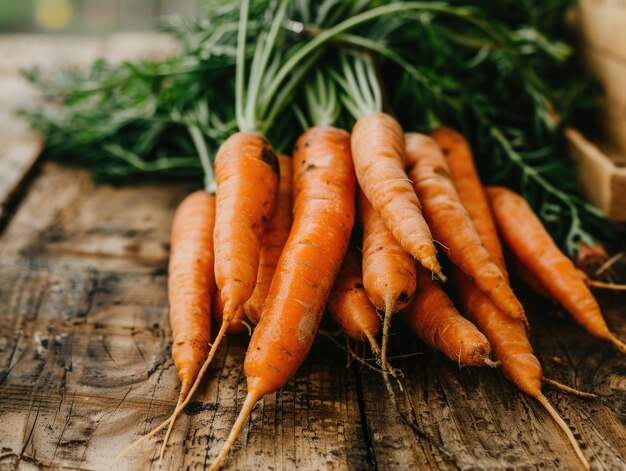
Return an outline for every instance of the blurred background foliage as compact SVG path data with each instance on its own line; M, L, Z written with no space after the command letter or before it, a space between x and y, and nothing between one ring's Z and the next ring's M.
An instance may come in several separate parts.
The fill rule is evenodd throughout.
M156 21L165 16L176 14L193 14L197 9L197 0L0 0L0 33L23 32L54 33L89 34L102 34L118 31L144 31L153 29Z

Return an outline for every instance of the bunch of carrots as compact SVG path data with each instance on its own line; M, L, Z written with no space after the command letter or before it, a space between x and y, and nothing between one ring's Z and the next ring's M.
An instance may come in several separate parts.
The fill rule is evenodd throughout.
M394 117L377 109L377 99L369 101L360 96L356 122L351 132L332 126L333 115L306 130L297 141L291 157L277 156L268 141L258 133L239 132L224 142L215 159L215 194L205 191L194 192L180 204L173 222L169 277L170 315L174 340L172 352L181 383L180 399L172 416L142 440L170 425L192 397L223 335L253 331L244 364L249 392L230 435L211 468L216 469L222 464L255 404L284 385L306 359L325 309L352 340L369 342L385 375L398 376L386 356L390 318L397 311L425 343L461 365L498 367L520 389L540 402L563 430L584 467L590 466L570 430L540 390L544 381L571 392L578 392L545 378L528 338L528 319L511 286L503 246L518 276L532 281L532 288L560 303L585 330L626 353L626 345L609 331L589 286L594 283L561 252L522 196L502 187L482 187L467 140L452 128L440 127L428 135L404 131ZM362 73L376 80L362 60L343 69L348 81ZM452 264L448 283L437 257L444 255ZM221 326L211 344L211 314ZM447 292L456 292L459 304L454 305ZM377 341L382 319L382 346Z
M370 55L376 46L346 33L357 26L401 12L431 10L458 17L462 22L465 12L436 3L402 2L351 12L349 17L290 49L288 54L276 53L290 2L278 1L268 28L260 33L251 61L248 47L250 0L242 1L237 30L234 115L239 131L224 139L213 158L197 126L190 128L205 174L205 188L189 195L178 207L172 225L168 288L173 339L172 354L181 385L178 402L170 418L121 452L111 467L138 445L168 427L161 449L161 459L178 415L191 400L225 336L252 332L244 364L248 394L229 436L210 469L217 469L224 461L256 403L281 388L302 365L316 337L323 314L327 311L349 338L369 344L391 394L396 380L402 388L401 374L388 363L391 319L397 312L423 342L463 366L495 366L521 390L541 403L565 433L582 465L590 467L573 434L540 390L544 382L574 393L586 395L544 377L529 340L529 321L510 283L509 270L528 282L533 290L559 303L585 330L626 354L626 345L611 332L589 287L616 287L590 278L563 254L523 197L504 187L483 187L468 142L460 132L441 126L426 135L406 130L385 107L380 79ZM277 152L266 136L281 116L291 111L307 124L288 157ZM332 39L366 50L336 57L330 76L308 73ZM212 317L220 325L212 338ZM297 91L303 91L301 101L291 99Z

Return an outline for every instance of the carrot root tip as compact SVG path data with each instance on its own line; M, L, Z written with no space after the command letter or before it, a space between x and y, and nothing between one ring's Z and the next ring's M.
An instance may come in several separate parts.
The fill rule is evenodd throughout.
M567 393L575 395L580 397L591 398L595 398L599 397L597 394L581 391L574 388L561 383L555 380L545 377L543 377L541 381L550 386L560 390Z
M578 458L586 470L590 470L590 466L573 434L567 425L558 413L543 394L539 393L536 398L551 416L566 435Z

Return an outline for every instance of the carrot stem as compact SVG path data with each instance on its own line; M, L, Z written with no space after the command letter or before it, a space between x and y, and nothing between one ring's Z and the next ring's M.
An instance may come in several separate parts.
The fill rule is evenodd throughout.
M566 435L575 452L581 463L586 470L590 470L590 466L573 434L567 425L543 394L539 393L535 398L537 399L551 416Z
M254 406L262 396L261 394L257 393L248 392L242 408L224 445L214 462L209 466L209 471L217 470L228 454L242 429L245 422L249 417Z
M550 386L563 391L580 397L591 398L597 398L598 396L597 394L581 391L561 383L555 380L549 378L543 377L541 381Z

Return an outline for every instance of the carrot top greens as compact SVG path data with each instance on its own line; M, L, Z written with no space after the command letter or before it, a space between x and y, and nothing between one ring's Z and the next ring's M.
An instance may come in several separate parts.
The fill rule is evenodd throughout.
M66 71L52 78L35 69L25 74L49 99L49 107L21 112L46 139L46 155L56 160L88 167L99 181L126 182L145 177L179 178L205 174L205 187L212 189L212 157L219 146L236 128L264 133L278 150L289 151L299 130L292 125L305 107L314 122L331 120L350 128L353 113L374 107L394 114L406 130L428 131L442 124L456 127L470 138L484 183L509 186L525 196L563 249L572 255L581 243L609 237L608 225L597 210L578 197L573 186L573 167L564 146L563 128L588 114L593 87L579 75L563 23L569 0L487 2L483 0L429 2L361 0L326 0L322 2L277 0L211 0L203 17L172 19L164 28L180 43L180 53L168 59L112 64L98 60L89 71ZM358 59L352 68L337 58L343 53ZM343 92L341 100L333 87L339 83ZM316 95L323 101L311 108ZM380 94L370 86L376 82L380 88Z

